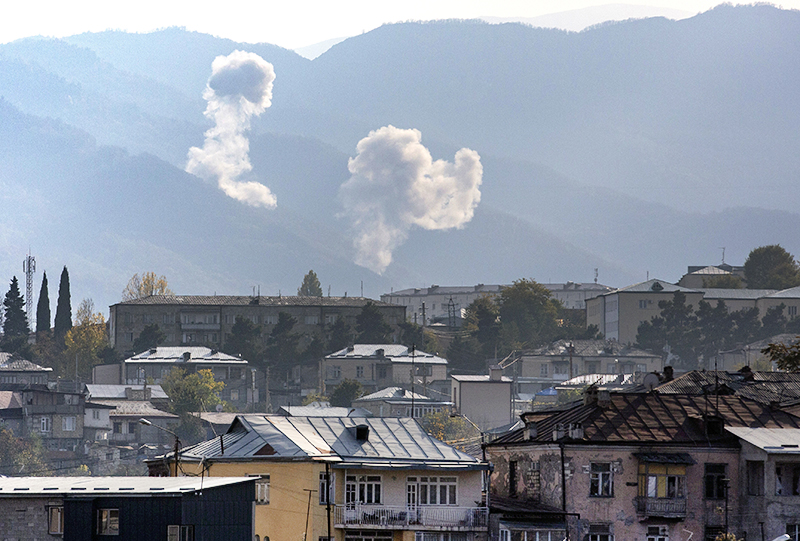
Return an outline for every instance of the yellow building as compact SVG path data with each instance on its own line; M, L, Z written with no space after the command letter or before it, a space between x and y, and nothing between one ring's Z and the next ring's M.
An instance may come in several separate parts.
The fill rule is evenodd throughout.
M236 417L225 435L182 450L179 457L180 473L187 475L260 477L256 484L255 537L257 541L293 541L334 539L338 541L438 541L442 540L479 541L487 539L488 509L482 499L483 478L488 465L427 435L412 418L362 418L294 417L249 415ZM172 454L149 463L151 474L157 474L174 462Z

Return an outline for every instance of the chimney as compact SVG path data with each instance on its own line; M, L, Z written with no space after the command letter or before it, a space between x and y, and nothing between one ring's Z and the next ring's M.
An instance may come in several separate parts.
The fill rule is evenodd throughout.
M538 433L536 424L535 422L526 423L524 430L523 431L523 439L526 441L530 441L536 438Z
M350 428L351 432L355 438L359 443L366 443L369 439L369 426L364 424L360 424Z
M553 430L553 441L558 441L565 437L567 432L565 427L563 423L558 423Z
M569 428L569 435L570 439L583 439L584 435L584 431L581 422L577 422L575 423L570 423Z
M380 358L384 358L385 354L385 350L382 348L378 348L380 349L376 349L375 353L376 357Z
M149 349L149 354L152 355L153 355L157 353L157 348L155 347Z
M191 357L191 353L189 351L185 351L182 356L182 360L183 362L187 362L189 361Z
M503 369L498 365L493 365L489 367L489 371L490 381L501 381L503 372Z

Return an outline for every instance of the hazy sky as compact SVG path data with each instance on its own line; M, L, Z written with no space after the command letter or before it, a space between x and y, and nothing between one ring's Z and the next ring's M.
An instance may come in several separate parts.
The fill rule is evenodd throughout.
M58 37L89 31L100 31L110 29L143 32L171 26L178 26L240 41L273 43L288 48L302 47L333 38L355 35L389 22L450 18L503 17L531 17L612 3L600 0L405 0L389 2L384 0L229 0L223 2L202 0L43 0L7 2L0 20L0 43L28 36L41 35ZM694 13L706 10L722 2L699 0L639 0L625 3L683 10ZM800 9L800 0L785 0L776 4L788 9Z

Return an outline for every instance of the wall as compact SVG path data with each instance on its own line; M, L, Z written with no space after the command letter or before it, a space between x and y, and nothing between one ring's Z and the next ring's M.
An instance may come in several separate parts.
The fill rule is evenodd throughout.
M452 380L451 387L451 396L459 413L467 417L483 430L494 428L508 424L512 421L511 410L511 381L490 381L488 379L480 382L473 382Z
M62 539L61 535L49 535L48 530L48 506L62 506L62 501L60 497L48 498L24 498L16 497L12 498L2 497L0 501L0 539L12 541L23 540L29 540Z

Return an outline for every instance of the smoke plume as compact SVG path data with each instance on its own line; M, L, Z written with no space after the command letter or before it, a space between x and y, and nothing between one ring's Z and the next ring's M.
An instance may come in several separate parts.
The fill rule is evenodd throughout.
M273 82L275 78L273 66L255 54L237 50L227 56L219 56L212 62L212 72L203 95L208 104L204 115L215 122L214 127L205 132L205 141L202 148L193 147L189 149L186 171L208 180L216 180L220 188L229 196L252 206L274 208L277 202L275 195L265 185L251 181L237 181L238 177L252 169L248 155L250 142L245 134L249 130L251 117L261 115L271 104Z
M349 170L353 176L340 187L340 194L347 216L352 219L355 233L356 263L381 274L392 261L392 252L406 240L409 230L415 225L428 230L441 230L462 227L471 220L481 195L479 188L482 181L482 166L477 152L464 148L457 152L453 163L442 160L433 161L430 152L421 143L421 132L415 129L399 129L390 125L371 132L357 144L357 157L349 159Z

